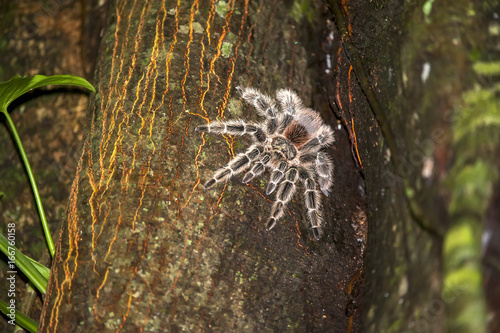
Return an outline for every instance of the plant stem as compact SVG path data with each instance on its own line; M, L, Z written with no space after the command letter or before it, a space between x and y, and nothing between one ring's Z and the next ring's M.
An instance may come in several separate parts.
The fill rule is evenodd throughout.
M11 118L7 110L2 110L7 120L8 125L21 156L28 175L31 186L34 194L36 205L38 210L46 240L51 256L54 257L55 249L46 218L41 200L35 180L33 173L24 149L16 128L14 123Z

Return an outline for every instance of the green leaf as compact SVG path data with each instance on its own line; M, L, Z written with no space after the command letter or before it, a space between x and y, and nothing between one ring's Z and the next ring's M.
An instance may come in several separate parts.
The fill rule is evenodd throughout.
M8 240L2 235L0 235L0 249L8 258L11 261L18 267L41 293L44 294L46 293L46 289L48 282L48 278L45 278L35 266L31 262L28 257L23 254L13 246L9 245ZM11 257L14 256L14 258Z
M476 73L480 75L496 75L500 74L500 62L483 62L479 61L475 63L474 62L473 68Z
M36 333L38 329L38 323L24 314L17 310L15 310L15 324L20 326L29 332L34 333ZM0 301L0 311L4 313L7 317L10 314L7 303Z
M95 92L94 88L86 79L71 75L56 75L52 76L36 75L32 77L24 77L16 76L10 79L9 81L0 83L0 110L6 110L9 104L22 95L30 90L41 87L52 85L70 85L83 87Z
M31 258L32 257L25 256L33 265L48 282L50 275L50 269L42 264Z
M26 169L35 198L37 208L41 221L49 251L53 258L55 249L46 218L41 200L33 173L15 125L10 116L7 109L12 102L19 97L30 90L33 89L50 85L71 85L83 87L95 92L94 88L89 82L82 78L70 75L56 75L52 76L36 75L32 77L25 77L15 76L8 81L0 83L0 112L3 113L7 121L7 125L11 131Z

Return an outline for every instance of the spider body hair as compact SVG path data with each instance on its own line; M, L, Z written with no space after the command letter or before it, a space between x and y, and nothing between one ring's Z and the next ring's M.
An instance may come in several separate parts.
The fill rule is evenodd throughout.
M271 171L270 180L266 189L266 195L272 194L276 189L276 199L271 208L271 213L266 225L267 230L272 229L278 220L283 217L285 208L297 190L298 183L302 183L304 188L303 194L308 216L314 236L318 241L321 236L323 220L321 210L321 192L327 196L333 184L332 180L333 166L332 160L323 150L334 142L333 129L325 124L318 112L304 106L301 100L293 91L286 89L278 90L276 94L277 101L253 88L246 88L236 87L237 91L246 102L254 106L257 112L267 120L262 123L254 123L241 120L232 120L225 122L214 122L196 127L195 131L218 134L249 135L255 143L243 153L238 154L223 167L216 171L205 183L203 188L208 189L220 182L226 181L244 170L248 170L243 179L243 183L247 183L267 169Z

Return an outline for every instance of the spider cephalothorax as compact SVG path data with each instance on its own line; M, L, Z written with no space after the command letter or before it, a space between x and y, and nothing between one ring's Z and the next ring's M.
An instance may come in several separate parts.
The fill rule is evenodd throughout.
M251 181L254 177L259 175L268 167L271 171L270 181L265 192L270 195L277 187L276 200L272 206L271 215L267 222L267 230L272 229L276 223L284 214L284 208L291 199L297 188L296 183L300 180L304 186L304 197L312 229L316 239L320 238L322 221L321 206L321 197L318 187L327 196L332 184L333 165L329 157L322 149L332 144L334 138L332 128L325 124L317 112L304 106L299 98L293 91L287 89L277 90L277 97L280 107L276 107L276 102L270 97L261 93L257 89L236 87L238 91L244 100L253 105L259 114L266 117L266 121L259 123L253 123L240 120L235 120L224 122L214 122L196 127L196 131L219 134L250 135L255 143L244 152L237 155L225 166L218 170L214 174L204 185L205 189L211 188L217 183L225 181L251 167L243 178L244 183Z

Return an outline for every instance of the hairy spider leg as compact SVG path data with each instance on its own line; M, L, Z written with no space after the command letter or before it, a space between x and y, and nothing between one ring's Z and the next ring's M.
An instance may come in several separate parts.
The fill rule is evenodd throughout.
M315 168L318 179L319 186L322 192L327 196L333 184L332 179L333 168L333 164L329 156L322 152L318 152L316 159Z
M276 95L279 102L283 111L287 114L293 115L297 112L296 108L302 109L304 107L301 100L300 99L294 92L288 89L281 89L279 90L278 90Z
M194 131L220 134L243 135L252 135L256 141L262 143L266 140L266 136L263 129L261 124L246 123L240 120L231 120L233 121L221 122L213 122L209 124L197 126Z
M271 173L270 180L266 189L266 194L268 195L272 193L276 188L285 174L285 172L288 168L288 164L286 160L279 154L277 154L278 158L277 162L274 163L273 169Z
M287 89L282 89L277 91L277 98L280 103L283 113L280 117L277 131L279 134L283 134L283 133L291 123L294 119L297 112L296 108L303 109L302 103L298 97L295 93Z
M319 240L321 235L321 231L322 217L320 207L321 209L321 197L320 193L316 189L316 184L313 173L309 170L305 168L301 168L299 176L305 187L304 196L309 218L315 239Z
M257 90L253 88L242 88L238 86L236 88L241 97L250 104L253 105L259 114L267 118L266 124L267 134L273 134L276 130L278 123L278 111L276 107L276 102L270 97L266 95L261 93Z
M269 163L271 159L271 154L269 153L263 153L260 158L255 161L254 165L251 170L247 172L242 181L243 183L247 183L253 179L255 177L261 174Z
M331 160L328 155L323 152L319 151L306 154L300 156L300 164L304 166L310 166L315 172L318 178L319 187L323 193L327 196L333 184L332 180L333 164Z
M297 167L292 167L288 169L285 175L285 180L280 183L276 196L276 200L273 205L271 211L271 216L268 220L266 225L267 231L273 228L278 220L284 215L284 209L286 205L291 199L296 190L296 182L299 178L299 173Z
M333 143L334 139L333 131L330 126L326 125L322 125L311 139L299 148L299 152L302 154L305 154L318 151L322 148L329 146Z
M264 150L262 145L255 144L250 147L245 153L241 153L237 155L225 166L215 172L211 179L207 180L204 185L204 189L208 189L212 187L216 184L223 181L227 180L233 176L239 174L245 169L249 167L254 160L258 159L260 155Z
M262 115L268 118L273 118L277 116L278 112L276 108L276 103L270 96L263 94L259 91L253 88L242 88L238 86L236 89L243 99L247 101L249 104L253 105L258 112Z

